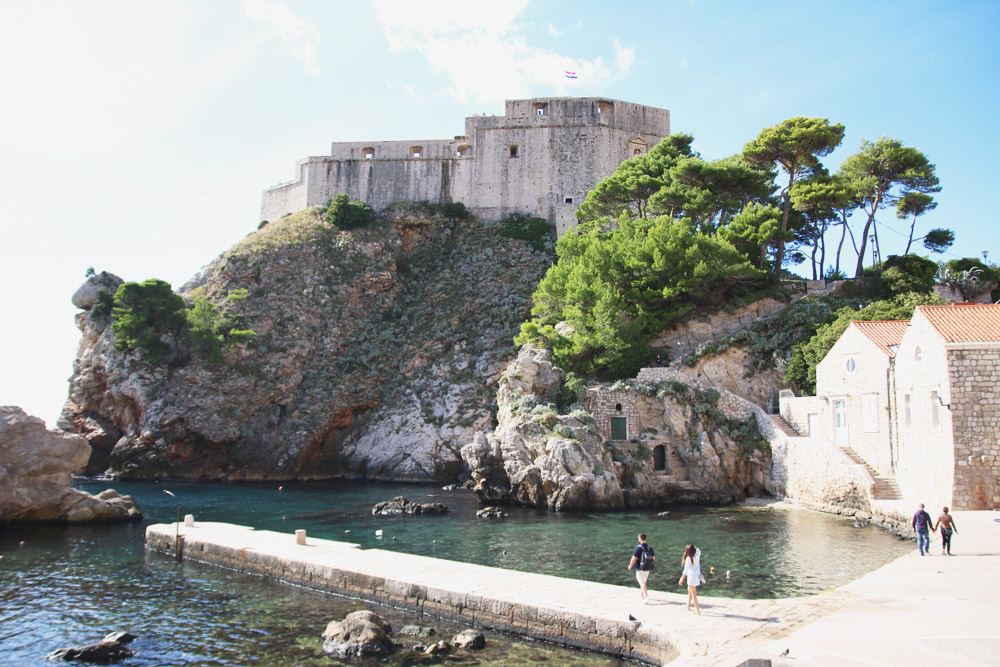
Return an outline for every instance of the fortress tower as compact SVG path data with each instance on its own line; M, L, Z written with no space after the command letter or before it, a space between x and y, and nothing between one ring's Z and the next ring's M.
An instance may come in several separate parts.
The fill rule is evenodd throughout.
M296 180L268 188L263 195L261 219L273 221L287 214L325 203L341 192L362 200L378 210L396 201L462 202L478 217L495 220L516 212L547 218L560 235L575 223L574 213L589 191L627 159L644 153L670 133L668 110L602 98L535 98L505 101L505 115L497 117L477 116L466 118L464 135L448 140L360 142L333 142L329 156L311 157L298 161Z

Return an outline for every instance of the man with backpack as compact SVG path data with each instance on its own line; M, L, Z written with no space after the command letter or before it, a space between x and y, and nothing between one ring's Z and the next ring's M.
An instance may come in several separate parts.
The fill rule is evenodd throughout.
M640 586L641 596L644 602L648 604L649 600L647 586L647 581L649 574L655 567L655 554L653 548L646 543L646 534L642 533L638 535L639 545L635 547L627 569L631 570L634 566L636 569L636 578Z

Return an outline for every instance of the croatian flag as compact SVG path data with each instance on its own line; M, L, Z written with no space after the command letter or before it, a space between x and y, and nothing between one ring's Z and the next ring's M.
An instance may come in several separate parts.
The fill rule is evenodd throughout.
M577 74L574 72L569 71L565 71L565 77L568 79L577 79Z

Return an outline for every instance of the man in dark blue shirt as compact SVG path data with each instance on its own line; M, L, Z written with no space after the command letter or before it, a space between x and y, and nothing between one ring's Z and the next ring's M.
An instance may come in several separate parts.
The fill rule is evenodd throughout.
M930 551L930 541L929 532L933 523L931 517L924 509L924 504L921 503L912 520L912 526L916 533L918 542L918 547L921 557Z

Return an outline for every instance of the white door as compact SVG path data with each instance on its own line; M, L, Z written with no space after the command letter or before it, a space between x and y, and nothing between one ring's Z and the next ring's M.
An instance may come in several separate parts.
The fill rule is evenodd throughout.
M847 415L846 400L842 399L833 401L833 407L835 427L835 441L838 446L848 446L848 434Z

